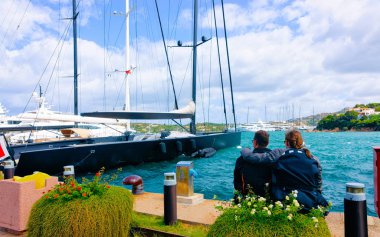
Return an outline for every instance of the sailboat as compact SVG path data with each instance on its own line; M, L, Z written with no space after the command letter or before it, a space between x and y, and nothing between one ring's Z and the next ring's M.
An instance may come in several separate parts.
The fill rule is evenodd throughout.
M15 174L21 176L30 174L36 170L54 175L62 173L63 166L70 165L74 165L76 172L97 171L102 167L109 168L119 167L127 165L134 165L146 162L154 162L173 159L183 154L188 155L205 148L213 148L217 150L240 145L241 139L241 132L236 131L236 122L235 125L235 131L230 132L226 131L209 133L197 133L195 120L196 88L197 23L198 14L197 9L198 0L194 0L194 18L193 47L193 81L192 102L183 109L178 109L168 112L140 112L132 111L100 112L82 113L82 115L94 117L118 119L173 119L171 120L191 118L190 133L185 135L173 133L163 132L157 135L144 135L140 136L132 133L126 133L122 136L95 138L79 139L75 141L66 141L58 143L51 142L45 143L35 144L27 149L24 147L13 147L17 150L16 154L18 161ZM73 23L75 32L76 18L77 14L75 0L73 0ZM76 88L76 71L74 65L74 88ZM129 9L129 1L127 0L126 14L128 17ZM74 106L76 114L78 106ZM231 93L233 100L232 86L231 84ZM74 49L75 45L76 39L74 39ZM76 57L74 52L74 63ZM126 109L128 105L126 101Z

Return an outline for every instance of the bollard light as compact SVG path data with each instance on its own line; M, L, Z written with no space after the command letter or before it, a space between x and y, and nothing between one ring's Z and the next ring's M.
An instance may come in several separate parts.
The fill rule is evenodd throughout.
M67 165L69 166L64 166L63 168L64 170L63 175L65 180L69 179L70 178L75 179L75 173L74 166L72 165Z
M365 193L365 185L361 183L346 183L346 194L344 200L344 217L345 233L345 237L368 237L367 214L367 209Z
M4 162L4 179L10 179L14 177L15 168L14 166L14 162L11 160L7 160L5 161Z
M173 172L169 173L165 173L164 176L164 221L165 225L172 225L176 223L177 221L177 206L176 185L176 174Z

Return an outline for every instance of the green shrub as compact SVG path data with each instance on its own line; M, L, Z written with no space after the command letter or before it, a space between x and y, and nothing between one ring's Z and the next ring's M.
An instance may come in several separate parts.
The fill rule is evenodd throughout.
M121 187L110 186L106 183L99 182L101 173L97 173L92 181L86 181L81 185L72 180L64 184L58 185L51 191L46 194L39 200L34 205L31 211L28 224L28 236L34 236L38 237L45 236L68 236L72 237L99 236L128 236L132 217L133 198L129 190Z
M326 209L324 208L313 209L309 214L302 214L299 212L302 208L296 200L297 192L293 192L282 202L278 201L274 203L265 198L252 195L246 196L244 200L240 198L238 204L230 203L225 204L218 207L223 213L210 228L208 236L227 236L231 237L246 236L257 236L261 237L272 236L303 236L301 237L315 236L322 237L331 235L323 216Z

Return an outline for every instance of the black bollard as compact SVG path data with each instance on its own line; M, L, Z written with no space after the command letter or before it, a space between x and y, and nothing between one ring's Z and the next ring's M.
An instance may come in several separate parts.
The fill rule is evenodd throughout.
M361 183L346 183L346 194L344 200L344 215L345 233L345 237L368 237L367 214L367 210L365 193L364 191L365 185Z
M177 208L176 187L176 175L173 171L172 173L165 173L164 176L164 221L165 225L172 225L176 223L177 221Z
M4 162L4 179L10 179L14 177L15 168L14 166L14 162L11 160L7 160L5 161Z

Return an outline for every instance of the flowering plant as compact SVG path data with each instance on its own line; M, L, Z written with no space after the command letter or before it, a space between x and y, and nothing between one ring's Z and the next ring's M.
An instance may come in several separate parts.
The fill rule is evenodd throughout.
M235 221L238 221L240 215L237 213L250 213L252 219L258 219L273 218L277 220L290 221L294 221L299 215L307 216L309 221L313 224L316 229L318 226L318 219L324 217L325 213L327 213L331 206L331 202L330 201L329 206L325 207L319 206L307 213L301 211L303 207L297 200L298 190L294 190L288 195L287 195L283 201L273 201L268 198L270 197L261 197L256 195L252 192L249 192L248 195L244 196L237 192L235 192L235 198L226 203L216 205L216 209L223 211L230 209L235 209ZM246 218L246 215L243 216Z
M117 173L107 179L102 177L106 168L102 167L100 171L96 173L92 180L89 180L83 177L82 179L82 183L78 183L74 178L70 177L65 177L63 182L57 185L51 190L44 194L43 198L49 200L56 201L58 200L69 201L73 199L86 199L93 195L101 195L105 193L110 187L109 182L117 178Z

